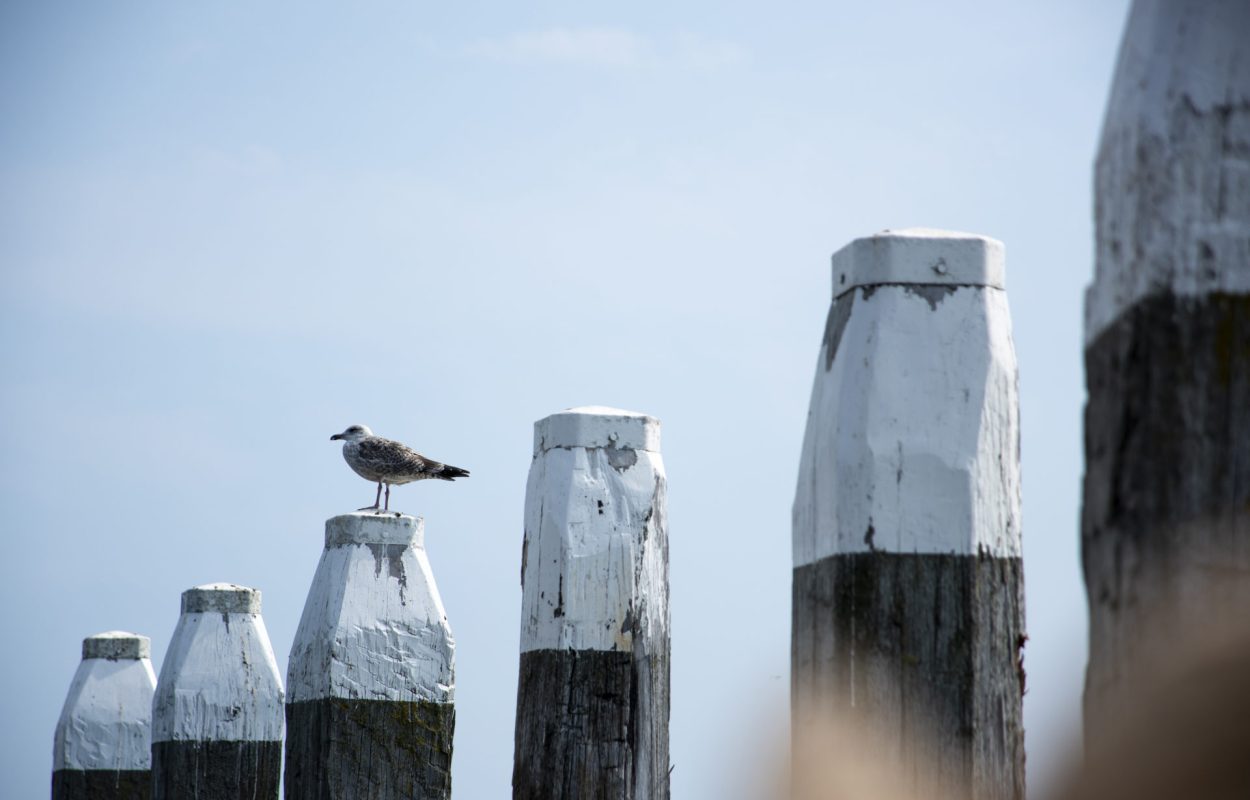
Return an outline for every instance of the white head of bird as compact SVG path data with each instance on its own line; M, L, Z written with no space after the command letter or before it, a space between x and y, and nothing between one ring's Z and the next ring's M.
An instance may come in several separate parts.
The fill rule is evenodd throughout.
M354 443L373 435L371 430L367 426L357 424L350 426L340 433L331 436L330 440L341 440Z

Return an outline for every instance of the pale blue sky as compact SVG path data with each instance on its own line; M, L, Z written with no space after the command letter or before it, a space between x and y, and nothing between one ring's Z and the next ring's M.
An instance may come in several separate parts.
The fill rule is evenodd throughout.
M7 426L0 489L6 520L3 595L12 650L2 667L0 769L14 798L47 792L53 727L86 635L115 627L150 634L158 669L185 587L224 579L261 588L268 628L282 669L330 516L372 501L372 488L349 472L327 436L356 421L473 471L470 481L397 488L393 505L426 516L428 551L458 643L455 790L464 799L508 796L519 624L519 558L532 421L568 406L606 403L660 417L670 489L673 639L672 774L674 798L745 797L747 755L784 729L788 692L791 505L806 407L830 294L828 255L851 239L887 227L948 227L1003 239L1021 372L1028 624L1026 722L1033 787L1077 741L1086 616L1078 565L1082 291L1091 273L1090 168L1127 2L765 3L608 4L396 3L159 4L115 1L0 6L0 341Z

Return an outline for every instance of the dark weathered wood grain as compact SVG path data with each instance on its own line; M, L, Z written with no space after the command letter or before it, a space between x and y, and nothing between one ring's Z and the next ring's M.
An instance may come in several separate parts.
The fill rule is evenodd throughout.
M147 800L151 797L152 781L150 770L55 770L52 776L52 800Z
M283 744L279 741L179 741L154 742L152 746L152 800L275 800L279 794Z
M586 650L534 650L521 654L517 711L513 784L513 800L666 800L669 796L668 720L669 716L669 665L667 654L647 656L626 652Z
M792 716L796 738L814 724L870 725L872 733L898 750L890 754L910 769L919 796L1008 800L1024 798L1024 749L1022 719L1024 619L1021 559L927 554L875 552L832 556L793 570Z
M328 698L287 704L286 768L284 790L286 800L350 800L354 798L444 800L451 797L451 767L455 718L453 703L372 701Z
M1139 302L1093 341L1086 351L1088 398L1085 414L1086 467L1082 515L1082 554L1090 611L1090 651L1085 706L1089 725L1113 709L1119 686L1177 631L1250 608L1250 296L1218 293L1192 299L1165 293Z

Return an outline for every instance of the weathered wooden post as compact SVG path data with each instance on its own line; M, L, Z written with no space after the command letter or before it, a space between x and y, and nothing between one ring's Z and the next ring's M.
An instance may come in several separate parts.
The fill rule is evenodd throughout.
M534 453L527 488L521 574L523 591L513 787L514 800L635 800L666 800L669 796L668 771L669 669L668 547L665 517L666 479L660 453L660 421L639 413L589 406L554 414L536 423Z
M150 798L151 787L150 752L152 701L156 680L150 658L150 638L121 631L110 631L83 639L82 658L71 685L55 731L52 785L52 800L127 800Z
M181 614L162 665L153 704L152 780L154 800L234 800L238 798L277 798L280 780L283 719L283 688L261 613L261 591L224 582L193 587L182 594Z
M919 797L1024 798L1021 650L1024 638L1021 548L1017 371L1004 283L1003 246L983 236L928 230L903 230L857 239L833 255L833 300L817 365L793 511L792 715L796 742L825 725L860 724L914 782Z
M315 573L289 658L285 790L288 800L369 798L379 800L414 798L445 800L450 797L454 723L454 641L424 547L424 520L399 514L351 513L326 520L325 548Z
M1107 107L1095 169L1096 269L1086 297L1085 358L1087 384L1082 549L1090 619L1085 701L1087 735L1097 735L1100 718L1112 713L1133 675L1180 631L1250 611L1250 43L1250 4L1242 0L1136 1L1130 12Z

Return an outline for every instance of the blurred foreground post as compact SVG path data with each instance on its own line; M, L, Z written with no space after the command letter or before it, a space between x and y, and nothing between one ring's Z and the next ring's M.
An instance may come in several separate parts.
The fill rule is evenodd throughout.
M454 641L424 548L424 520L394 513L384 515L360 512L332 517L325 524L325 544L296 633L289 659L285 796L290 800L347 800L351 798L444 800L450 797L454 722Z
M52 800L129 800L149 798L151 794L151 731L152 701L156 680L150 658L150 638L120 631L110 631L83 639L82 658L71 685L55 731L52 788Z
M915 776L917 796L1024 798L1021 649L1024 639L1021 549L1017 372L1006 296L1001 242L969 234L907 229L856 240L833 256L834 296L817 365L793 511L792 718L796 743L812 728L859 723L903 774Z
M649 416L610 408L587 407L554 414L536 423L534 455L527 486L521 573L523 590L520 661L513 782L513 800L664 800L668 799L669 635L666 479L660 453L660 423Z
M1250 3L1242 0L1137 1L1130 12L1106 112L1095 170L1096 276L1086 295L1085 356L1088 398L1085 414L1085 472L1081 539L1090 618L1085 703L1087 736L1095 736L1146 659L1166 657L1176 633L1247 613L1250 602Z
M182 593L181 614L160 672L153 705L152 767L154 800L230 800L241 798L277 798L280 778L283 717L283 688L262 616L260 591L224 582L195 587Z

